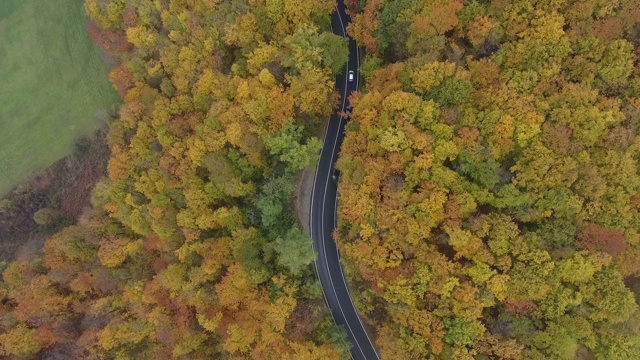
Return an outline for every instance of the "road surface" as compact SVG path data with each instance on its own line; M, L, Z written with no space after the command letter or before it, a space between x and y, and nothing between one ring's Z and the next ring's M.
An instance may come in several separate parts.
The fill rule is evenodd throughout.
M350 296L340 262L337 248L331 234L336 226L336 212L337 190L336 183L332 177L335 163L344 136L343 131L346 120L335 114L330 117L324 138L319 161L316 171L312 195L310 214L310 228L314 249L318 255L314 263L317 275L322 285L324 296L336 323L343 326L347 332L348 338L352 345L351 352L353 359L360 360L375 360L379 359L372 342L368 336L356 311ZM347 98L350 93L358 88L359 82L359 55L356 43L353 39L349 38L349 60L343 72L336 76L336 88L341 94L340 110L345 110L348 102ZM346 14L343 1L339 0L337 4L337 11L332 14L331 27L335 34L346 37L346 26L350 19ZM349 70L354 72L354 81L348 81Z

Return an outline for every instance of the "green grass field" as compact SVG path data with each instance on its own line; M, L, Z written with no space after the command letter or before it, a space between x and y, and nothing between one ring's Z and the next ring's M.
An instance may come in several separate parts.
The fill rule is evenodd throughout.
M103 62L98 49L90 40L86 28L87 19L81 0L59 0L53 1L31 0L0 0L0 197L34 171L43 169L70 152L75 139L98 128L97 114L103 113L119 99L108 81L108 70Z

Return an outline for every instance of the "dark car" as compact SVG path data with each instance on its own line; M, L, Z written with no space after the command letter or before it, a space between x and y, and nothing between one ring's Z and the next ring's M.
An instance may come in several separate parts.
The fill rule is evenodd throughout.
M332 179L337 182L339 179L340 174L340 170L334 168L333 171Z

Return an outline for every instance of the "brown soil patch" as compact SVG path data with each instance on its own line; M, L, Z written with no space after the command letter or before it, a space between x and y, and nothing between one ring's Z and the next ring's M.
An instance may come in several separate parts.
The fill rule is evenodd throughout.
M85 162L81 167L75 181L67 191L63 195L60 202L60 210L66 215L75 219L79 218L85 208L91 204L89 202L91 193L95 185L102 177L106 175L105 166L104 162Z
M304 169L295 190L295 206L297 215L303 230L306 234L310 235L310 215L311 197L312 193L316 167L317 163L312 164Z
M102 130L90 137L78 140L72 154L58 161L45 170L34 174L26 181L20 184L0 199L0 261L13 259L17 257L23 260L30 260L39 251L47 235L57 232L60 228L75 223L86 207L90 206L91 191L99 179L106 174L106 166L110 152L104 140ZM34 214L41 208L49 208L58 210L58 216L50 225L37 225L33 219Z

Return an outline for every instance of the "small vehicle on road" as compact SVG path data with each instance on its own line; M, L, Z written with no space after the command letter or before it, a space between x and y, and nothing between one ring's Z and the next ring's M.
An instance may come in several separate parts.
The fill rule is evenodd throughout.
M338 182L340 175L340 170L334 168L333 170L332 179L336 182Z
M348 80L349 82L353 82L354 78L354 71L352 70L351 69L348 73Z

